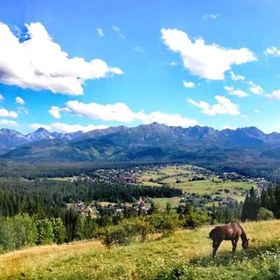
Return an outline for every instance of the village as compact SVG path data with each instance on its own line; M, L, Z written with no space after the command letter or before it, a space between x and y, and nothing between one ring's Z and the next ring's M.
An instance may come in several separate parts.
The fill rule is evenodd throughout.
M162 165L138 166L126 169L99 169L95 171L89 177L83 174L79 177L72 178L71 181L80 180L85 180L91 182L116 182L122 184L138 184L160 186L166 186L180 188L185 181L197 184L198 188L191 191L183 189L183 194L178 199L178 205L174 206L172 211L175 211L183 205L190 204L196 207L201 208L214 205L221 207L234 207L244 200L249 187L243 188L244 181L248 186L253 186L258 193L269 187L270 183L263 178L250 178L235 172L231 172L215 173L209 170L197 166L176 164L160 164ZM126 210L134 211L136 215L148 213L151 207L152 199L148 197L135 198L134 203L112 203L104 201L94 201L89 204L82 201L76 202L70 205L76 210L81 213L95 217L105 212L111 215L116 215L123 216ZM237 184L240 183L240 188L223 187L226 182ZM200 190L199 182L207 184L209 180L209 188ZM214 184L213 191L210 187ZM168 174L165 173L168 169Z

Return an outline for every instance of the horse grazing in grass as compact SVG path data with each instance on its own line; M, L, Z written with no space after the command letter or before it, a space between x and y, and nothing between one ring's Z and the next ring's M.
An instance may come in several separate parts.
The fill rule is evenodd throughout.
M248 239L244 230L238 223L231 223L229 224L221 225L214 228L209 234L209 238L213 240L213 258L215 257L216 253L217 250L223 240L231 240L232 244L232 253L234 254L236 250L237 244L240 237L241 237L242 241L242 246L244 250L248 248L249 244L249 239Z

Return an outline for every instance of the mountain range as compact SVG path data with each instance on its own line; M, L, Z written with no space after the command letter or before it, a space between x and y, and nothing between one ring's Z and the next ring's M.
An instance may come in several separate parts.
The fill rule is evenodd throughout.
M196 126L187 128L166 126L162 124L154 123L147 125L142 125L130 128L121 126L87 132L64 133L50 132L42 127L31 133L24 135L14 130L4 128L0 130L0 147L1 151L0 160L11 160L33 162L86 162L133 161L170 161L183 160L191 162L222 162L238 164L249 163L280 163L280 134L276 133L267 134L254 127L239 128L235 130L227 129L219 130L209 127Z

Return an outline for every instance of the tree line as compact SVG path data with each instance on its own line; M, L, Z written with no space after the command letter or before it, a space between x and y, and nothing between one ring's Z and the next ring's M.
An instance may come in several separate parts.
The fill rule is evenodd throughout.
M260 196L255 188L251 188L245 199L242 210L241 217L242 220L256 220L261 218L260 215L267 218L272 218L274 217L280 219L280 185L276 184L278 185L271 186L261 191Z

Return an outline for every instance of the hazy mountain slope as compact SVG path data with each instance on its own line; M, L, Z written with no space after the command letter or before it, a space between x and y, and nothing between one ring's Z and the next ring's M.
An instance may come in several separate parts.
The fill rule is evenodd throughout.
M132 128L128 128L123 126L93 131L86 133L79 132L70 134L52 133L44 129L39 129L34 132L24 136L14 131L7 131L6 137L9 137L9 142L14 148L2 155L1 159L32 161L122 161L140 160L145 161L159 161L178 160L218 162L257 162L261 161L268 162L276 162L280 161L280 134L274 133L270 134L266 134L254 127L242 128L234 130L227 129L219 131L209 127L205 127L197 126L188 128L174 127L154 123L149 125L142 125ZM3 142L0 137L0 145L4 146Z

